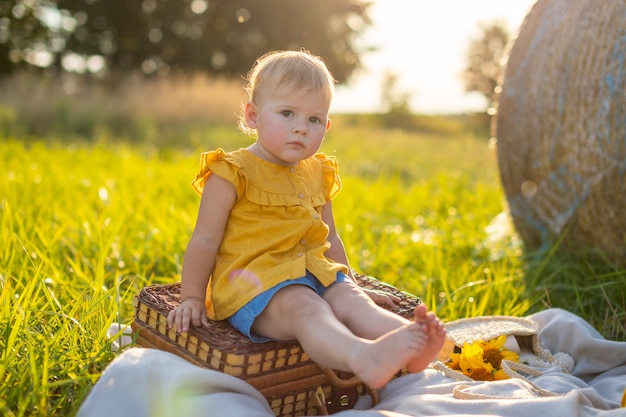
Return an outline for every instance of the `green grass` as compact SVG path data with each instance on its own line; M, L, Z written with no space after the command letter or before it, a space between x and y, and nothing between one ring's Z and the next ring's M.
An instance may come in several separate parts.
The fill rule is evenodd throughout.
M7 416L72 416L107 364L114 358L106 332L112 322L129 322L132 317L132 298L144 285L179 281L183 254L195 221L199 197L189 187L198 167L199 151L220 146L230 150L251 141L229 129L217 129L194 141L204 143L203 149L182 151L99 141L91 145L3 139L0 143L0 355L0 414ZM322 149L339 157L344 189L334 202L336 220L354 269L381 279L421 297L443 320L490 314L521 315L558 305L583 316L606 336L624 340L626 272L607 264L595 264L583 258L567 259L555 253L525 254L514 231L503 222L490 234L490 224L505 208L505 199L498 178L495 157L485 141L469 137L421 137L400 132L343 127L339 119Z

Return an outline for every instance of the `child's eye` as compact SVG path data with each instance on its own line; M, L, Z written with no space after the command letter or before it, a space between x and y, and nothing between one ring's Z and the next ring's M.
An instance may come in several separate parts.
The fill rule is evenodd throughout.
M293 113L292 111L288 110L283 110L281 113L283 116L288 117L292 115Z
M312 123L316 124L321 122L320 118L316 117L312 117L308 120Z

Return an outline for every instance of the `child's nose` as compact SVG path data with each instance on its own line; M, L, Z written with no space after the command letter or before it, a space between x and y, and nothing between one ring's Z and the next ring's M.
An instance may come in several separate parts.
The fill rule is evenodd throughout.
M305 120L297 120L293 130L293 132L298 134L305 135L308 133L308 128Z

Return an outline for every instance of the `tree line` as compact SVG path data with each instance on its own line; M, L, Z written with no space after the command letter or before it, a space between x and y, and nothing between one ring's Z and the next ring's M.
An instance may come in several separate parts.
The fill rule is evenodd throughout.
M62 71L78 72L101 77L114 77L138 71L147 76L167 74L176 71L198 71L222 75L242 75L249 69L256 58L269 50L303 48L323 57L338 81L345 81L360 64L361 49L354 42L371 23L368 13L369 3L359 0L220 0L4 0L0 5L0 78L22 68L34 68L52 74Z
M147 77L183 72L203 72L208 74L241 77L249 69L256 58L269 50L282 49L305 49L323 57L338 82L345 82L361 64L360 57L375 47L358 45L358 39L372 23L369 14L370 3L364 0L195 0L5 0L0 3L0 81L18 70L28 69L54 76L62 72L71 72L114 82L130 74L140 74ZM504 24L481 24L482 36L468 43L467 64L462 75L467 92L477 91L486 98L488 110L495 105L505 65L505 50L509 37ZM410 114L407 92L394 90L395 76L391 67L389 77L384 81L382 103L393 113Z

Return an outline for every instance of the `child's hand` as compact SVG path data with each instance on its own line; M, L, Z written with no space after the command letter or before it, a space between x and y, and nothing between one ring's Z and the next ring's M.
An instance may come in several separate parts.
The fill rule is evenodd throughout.
M369 289L363 289L364 291L376 304L389 306L390 307L394 307L396 302L399 302L401 299L393 294L382 291L373 290Z
M185 300L176 308L169 313L167 319L168 328L176 327L176 331L179 333L188 331L190 323L194 326L199 327L199 326L208 327L208 321L206 313L206 307L204 301L199 298L192 297Z

